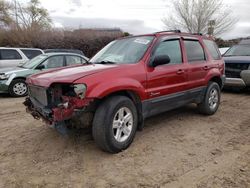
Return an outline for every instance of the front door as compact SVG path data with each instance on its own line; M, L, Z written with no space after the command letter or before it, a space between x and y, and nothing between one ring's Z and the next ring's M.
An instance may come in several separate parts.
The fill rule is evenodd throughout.
M186 63L183 62L181 44L180 39L170 39L172 40L167 40L159 42L156 47L151 57L151 61L157 56L164 55L168 55L170 59L170 63L162 65L155 67L151 67L147 66L147 90L148 102L147 104L150 109L148 113L149 116L174 108L181 105L182 101L185 97L183 92L186 90L187 74L187 70Z

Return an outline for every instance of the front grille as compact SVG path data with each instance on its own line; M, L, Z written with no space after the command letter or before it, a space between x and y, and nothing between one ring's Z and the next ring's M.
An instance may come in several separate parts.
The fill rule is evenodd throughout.
M248 69L250 64L246 63L226 63L225 70L226 77L231 78L241 78L240 73L242 72L240 71L246 70Z
M29 86L29 93L30 97L34 98L36 100L43 105L46 106L48 105L48 101L47 92L46 88L44 88L36 86Z

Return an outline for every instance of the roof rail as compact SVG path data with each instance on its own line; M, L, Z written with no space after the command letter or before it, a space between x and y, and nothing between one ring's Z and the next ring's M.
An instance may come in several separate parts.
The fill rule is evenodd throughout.
M155 32L155 34L168 32L181 33L181 30L165 30L167 31L163 31Z
M198 35L203 36L203 33L192 33L192 35Z

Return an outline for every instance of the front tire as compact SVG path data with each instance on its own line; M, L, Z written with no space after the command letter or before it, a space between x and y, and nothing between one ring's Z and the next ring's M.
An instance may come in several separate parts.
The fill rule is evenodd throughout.
M132 142L136 133L138 120L136 107L132 101L128 98L124 96L114 96L105 100L98 108L96 112L94 117L92 131L93 137L98 146L103 150L112 153L117 153L123 150L127 149Z
M27 84L26 85L25 80L21 79L17 79L15 80L14 80L10 83L9 88L9 94L13 97L21 97L26 96L28 91Z
M213 115L218 110L220 103L221 94L221 90L218 84L219 83L213 82L209 82L209 84L207 88L205 96L203 100L199 105L198 103L198 108L199 112L205 115Z

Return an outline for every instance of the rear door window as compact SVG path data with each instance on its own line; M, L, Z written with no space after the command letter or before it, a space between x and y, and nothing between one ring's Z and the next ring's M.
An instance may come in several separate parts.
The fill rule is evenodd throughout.
M0 59L3 60L17 60L22 59L21 55L19 54L17 50L11 49L1 49L0 52Z
M203 40L205 44L205 45L209 51L214 60L218 60L221 59L221 56L219 51L215 42L210 40Z
M66 65L68 66L73 65L82 64L82 58L78 56L68 55L66 57Z
M24 49L20 49L25 55L28 59L31 59L43 53L39 50Z
M207 60L206 59L203 47L201 45L197 39L197 41L195 40L184 40L184 42L186 50L188 61L189 63L193 63L203 61Z

